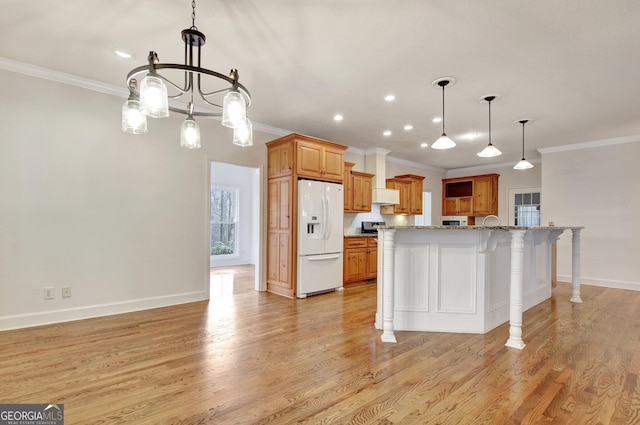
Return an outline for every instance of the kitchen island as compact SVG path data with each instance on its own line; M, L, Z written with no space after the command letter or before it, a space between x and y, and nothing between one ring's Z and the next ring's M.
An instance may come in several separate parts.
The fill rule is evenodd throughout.
M394 330L485 333L508 321L510 325L507 346L522 349L526 345L522 339L522 312L551 297L551 246L566 229L572 232L572 302L580 303L579 264L580 227L465 226L412 226L382 228L378 229L378 263L376 328L384 330L381 337L384 342L396 342Z

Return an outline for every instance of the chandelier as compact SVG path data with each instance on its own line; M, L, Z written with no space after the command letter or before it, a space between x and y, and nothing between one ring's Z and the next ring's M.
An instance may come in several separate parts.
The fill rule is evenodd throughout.
M252 146L252 125L247 116L247 109L251 103L250 93L239 81L238 71L233 69L226 75L201 67L201 46L205 44L205 35L199 31L195 25L195 0L192 0L192 26L181 33L184 44L184 64L160 63L157 53L153 51L149 53L148 64L132 69L127 76L127 84L130 94L122 109L122 130L132 134L147 134L147 117L158 118L169 117L169 110L187 116L181 127L181 146L193 149L201 147L199 126L193 117L221 117L222 125L233 129L233 143L240 146ZM169 99L181 99L187 102L187 107L169 106ZM194 65L194 55L197 55L197 65Z

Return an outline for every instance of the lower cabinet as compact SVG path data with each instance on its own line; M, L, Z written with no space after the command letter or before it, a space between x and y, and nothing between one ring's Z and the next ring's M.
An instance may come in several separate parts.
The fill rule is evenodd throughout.
M343 281L345 286L360 284L377 279L377 240L376 236L364 237L354 236L356 237L344 237L344 266Z

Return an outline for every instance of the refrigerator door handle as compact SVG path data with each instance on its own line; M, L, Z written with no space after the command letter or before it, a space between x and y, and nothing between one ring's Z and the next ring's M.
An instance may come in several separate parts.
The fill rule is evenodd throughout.
M308 261L321 261L339 258L340 254L329 254L327 255L321 255L307 256Z
M325 220L327 224L326 229L325 240L329 239L329 238L331 234L331 220L327 219L330 215L331 211L331 207L329 197L325 197L326 207L326 218Z

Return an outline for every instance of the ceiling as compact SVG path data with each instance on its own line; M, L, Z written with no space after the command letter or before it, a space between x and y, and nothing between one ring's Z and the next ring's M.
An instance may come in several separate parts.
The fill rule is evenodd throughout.
M230 68L238 68L241 82L251 91L253 102L248 115L256 124L310 135L363 149L381 147L391 151L391 156L443 169L461 168L496 163L516 163L522 155L522 126L513 122L525 118L533 120L525 128L525 155L530 161L540 157L536 149L640 134L640 0L538 0L534 1L460 0L344 0L208 1L196 4L196 25L208 38L203 50L203 66L226 74ZM191 2L172 0L64 0L41 2L2 0L0 17L0 56L124 88L127 71L145 63L149 50L158 52L161 62L182 63L183 47L180 31L191 26ZM442 114L442 91L431 83L442 76L454 76L456 83L446 89L446 132L458 146L445 152L419 146L422 142L433 143L442 132L442 124L431 121ZM475 155L488 143L488 107L478 99L489 94L500 95L491 105L493 142L504 154L495 158L480 158ZM133 52L133 59L120 59L111 52L116 46ZM386 94L395 94L395 102L384 102ZM345 116L342 122L332 120L336 112ZM414 125L410 132L402 128L407 124ZM391 130L392 136L384 137L383 130Z

